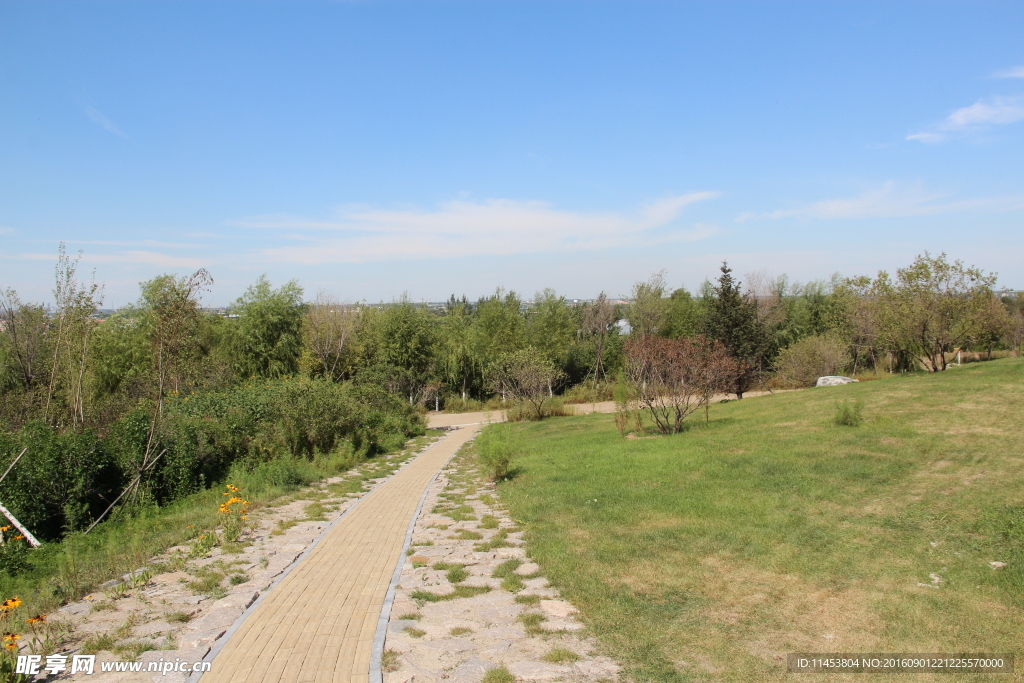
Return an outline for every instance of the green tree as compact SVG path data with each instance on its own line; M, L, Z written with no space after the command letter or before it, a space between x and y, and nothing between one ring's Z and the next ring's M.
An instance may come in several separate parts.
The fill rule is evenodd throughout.
M297 374L302 347L302 326L304 311L301 298L303 290L294 279L274 290L264 274L235 302L232 310L238 315L231 342L235 371L241 378L254 377L273 378Z
M434 320L426 307L412 303L406 295L398 301L372 310L365 316L365 323L362 330L366 369L383 378L390 390L406 397L410 403L419 403L436 389L434 366L434 356L437 337Z
M527 312L526 336L528 344L537 350L557 367L564 368L567 361L567 355L578 327L572 311L563 296L559 296L552 288L536 294L534 303Z
M718 280L706 302L706 314L704 320L704 333L708 338L720 341L732 356L742 364L733 384L733 391L739 399L758 381L762 372L767 369L774 350L769 331L759 319L757 301L742 294L741 283L732 278L731 270L724 261Z
M54 414L60 412L54 404L54 398L62 402L72 424L84 423L85 418L85 401L84 382L90 337L95 325L93 318L102 299L102 286L94 281L89 285L79 282L76 277L77 264L82 255L74 259L68 258L63 242L59 247L54 294L56 306L53 328L52 363L43 420L49 420L52 406Z
M156 395L158 411L162 411L164 398L168 391L183 392L187 379L194 371L194 364L198 350L198 332L202 315L199 305L199 295L213 283L213 279L204 268L187 277L165 274L143 283L139 307L143 315L145 333L151 344L157 385Z
M701 300L695 298L684 288L679 288L671 293L666 302L665 320L660 333L667 338L691 337L695 336L702 330L703 309Z
M547 415L544 405L551 398L551 387L559 382L564 375L551 360L538 350L528 346L518 350L502 354L491 364L488 374L489 385L492 391L500 394L520 406L529 406L529 412L518 410L522 417L541 419Z
M473 321L471 305L466 300L456 300L453 295L446 308L446 314L441 323L438 336L437 357L439 374L448 387L460 392L463 400L467 398L468 393L479 385L481 371L474 358L471 336Z
M631 302L626 311L626 318L634 335L646 336L659 334L664 328L668 306L668 300L664 297L665 289L664 271L652 275L647 281L634 284L631 295Z
M521 312L521 300L513 290L507 293L499 288L493 295L479 300L471 332L471 339L473 354L476 363L486 377L491 366L499 356L519 350L526 345L525 332L525 322Z
M930 371L943 371L947 366L946 356L981 333L981 320L993 297L992 288L996 281L995 275L985 273L975 267L965 267L961 261L948 262L945 252L934 258L926 251L923 256L919 255L909 267L898 269L894 280L885 272L880 272L872 285L872 298L875 305L879 339L890 352L896 355L907 354L915 358Z

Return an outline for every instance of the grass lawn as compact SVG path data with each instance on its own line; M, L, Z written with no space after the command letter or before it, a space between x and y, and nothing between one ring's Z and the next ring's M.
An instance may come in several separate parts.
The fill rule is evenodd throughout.
M905 653L1024 652L1024 360L1008 359L959 367L937 375L916 375L754 398L713 406L709 425L694 414L691 429L679 435L623 440L609 415L588 415L513 426L521 452L512 478L498 487L514 518L525 524L529 551L564 595L580 608L587 624L635 680L771 681L789 679L785 659L788 652L901 652ZM1024 661L1018 661L1015 675L871 674L872 680L1024 680ZM862 400L864 422L856 428L834 424L837 400ZM864 675L844 674L820 679L862 681Z

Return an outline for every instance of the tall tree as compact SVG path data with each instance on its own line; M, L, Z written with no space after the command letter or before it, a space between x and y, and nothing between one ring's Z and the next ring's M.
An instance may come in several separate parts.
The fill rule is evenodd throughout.
M631 295L631 302L626 311L626 318L630 325L633 334L644 336L658 334L664 327L667 310L667 301L664 297L666 287L663 270L652 275L647 281L634 284Z
M327 378L337 381L344 377L346 368L344 361L359 322L361 307L339 301L332 296L321 290L312 304L308 307L303 328L306 347L315 360L320 372Z
M166 274L141 284L142 294L139 307L144 313L146 335L150 341L157 380L157 399L158 411L162 411L164 398L168 391L181 392L190 369L189 364L197 349L197 336L201 315L199 304L199 296L213 283L213 279L205 269L200 269L190 276L182 277Z
M303 290L294 279L274 290L264 274L234 303L233 311L239 315L232 336L232 346L235 369L240 377L279 377L297 374L299 367L299 360L302 348L302 325L304 312L301 298Z
M471 307L466 300L456 300L453 295L447 306L446 313L440 325L438 341L438 369L442 379L449 388L461 393L462 399L466 401L468 393L478 385L480 380L480 369L474 360L471 338L473 319Z
M67 256L63 242L59 247L54 293L56 308L55 314L53 351L50 378L44 410L44 420L49 419L55 394L60 393L72 423L84 422L84 380L89 341L94 325L93 318L102 299L102 286L94 281L87 285L76 280L76 271L81 252L75 260Z
M765 325L758 319L758 303L750 297L743 295L741 284L733 278L727 263L723 262L721 273L706 304L706 314L704 320L704 333L708 338L720 341L734 358L742 363L733 385L733 391L739 399L759 380L760 376L767 368L774 349L770 335Z
M595 384L599 385L602 377L607 378L604 359L606 345L609 335L614 332L613 328L617 320L615 307L608 299L603 290L595 301L584 306L581 316L581 330L584 337L594 340L594 363L590 372L594 379Z

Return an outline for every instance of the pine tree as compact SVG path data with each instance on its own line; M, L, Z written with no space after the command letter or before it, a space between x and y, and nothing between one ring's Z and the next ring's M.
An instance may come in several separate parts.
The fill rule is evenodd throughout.
M756 383L762 371L766 369L774 347L768 329L758 318L757 302L742 293L741 284L733 278L731 270L724 261L717 283L712 289L712 295L706 305L706 313L703 323L704 333L708 338L721 341L732 357L739 361L741 366L732 389L739 399Z

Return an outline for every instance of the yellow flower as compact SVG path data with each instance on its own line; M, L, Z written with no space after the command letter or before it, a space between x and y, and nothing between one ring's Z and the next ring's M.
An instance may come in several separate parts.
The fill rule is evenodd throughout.
M194 527L194 525L187 525L186 528L189 529L193 529Z
M200 535L197 540L203 540L205 537L205 535Z
M14 642L10 642L6 644L4 646L7 650L13 651L18 649L18 645Z
M46 623L46 615L42 614L36 615L38 616L28 618L26 621L30 624L41 623Z
M13 540L22 540L25 538L24 536L19 534L13 537Z
M21 635L9 632L4 634L4 642L13 642L20 639Z
M8 531L12 528L10 525L6 525L1 527L0 528L0 532L4 532Z

